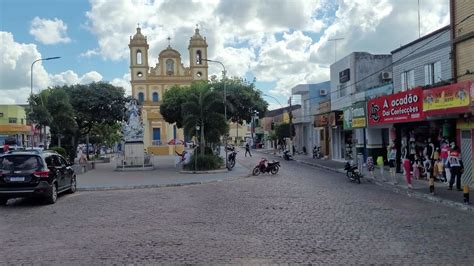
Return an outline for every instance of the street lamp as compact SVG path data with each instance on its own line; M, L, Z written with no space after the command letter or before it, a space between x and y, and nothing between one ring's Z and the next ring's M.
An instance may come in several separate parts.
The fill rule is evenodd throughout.
M197 171L197 147L196 143L197 145L198 135L198 131L200 130L200 126L198 125L197 124L195 128L196 130L196 141L193 153L194 153L195 163L195 169L193 170Z
M221 65L223 69L223 73L224 89L224 94L223 98L224 106L224 114L226 123L227 125L227 115L226 96L226 80L225 82L226 76L226 69L223 63L219 61L215 60L205 59L201 59L204 61L210 62L217 63ZM225 164L228 169L228 162L227 139L227 135L226 133L224 137L225 141L225 148L224 146L225 154Z
M31 79L30 84L30 112L32 112L32 102L31 102L33 94L33 68L35 63L39 61L44 61L58 59L62 57L49 57L47 58L41 58L36 60L32 62L31 66L30 75ZM33 134L32 132L31 139L31 147L33 147Z

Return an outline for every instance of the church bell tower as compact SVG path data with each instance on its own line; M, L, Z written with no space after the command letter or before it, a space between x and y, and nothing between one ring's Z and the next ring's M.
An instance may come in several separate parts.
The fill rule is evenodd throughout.
M195 34L190 38L189 46L188 46L190 62L190 66L191 72L193 76L193 79L198 80L208 80L208 62L201 59L207 59L207 50L208 44L207 46L206 38L201 36L199 32L199 29L196 24Z

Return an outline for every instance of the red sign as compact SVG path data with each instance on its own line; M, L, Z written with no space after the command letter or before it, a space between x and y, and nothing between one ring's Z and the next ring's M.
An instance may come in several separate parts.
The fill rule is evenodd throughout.
M400 92L395 94L376 98L369 101L367 108L369 125L372 126L390 123L401 123L422 120L424 119L423 106L423 91L420 87L403 92Z

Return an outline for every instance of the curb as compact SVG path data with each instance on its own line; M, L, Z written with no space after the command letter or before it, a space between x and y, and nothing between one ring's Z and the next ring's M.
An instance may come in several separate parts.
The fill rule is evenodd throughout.
M366 178L367 181L376 185L389 189L394 192L399 194L403 194L407 193L411 197L419 199L425 200L442 204L449 207L454 207L466 211L474 211L474 206L448 200L434 196L414 191L409 190L399 186L393 185L389 183L383 182L369 178ZM345 173L338 169L324 166L320 165L299 160L295 160L296 162L307 165L327 170L339 173Z
M198 171L183 171L185 170L180 171L180 173L185 174L212 174L221 173L225 173L230 172L226 169L217 169L219 170L214 170Z
M166 184L160 184L142 185L120 186L99 187L77 188L77 191L107 191L120 190L143 189L156 188L175 187L190 186L207 184L212 183L216 183L226 181L231 181L236 180L240 178L245 178L248 176L240 176L236 177L228 177L230 178L212 180L195 182L182 183Z

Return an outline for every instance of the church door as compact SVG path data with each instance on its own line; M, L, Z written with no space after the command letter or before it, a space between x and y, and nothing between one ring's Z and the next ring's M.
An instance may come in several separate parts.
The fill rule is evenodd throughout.
M160 145L161 143L161 133L160 128L153 128L153 145Z

